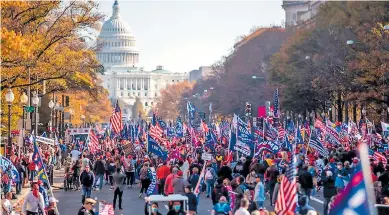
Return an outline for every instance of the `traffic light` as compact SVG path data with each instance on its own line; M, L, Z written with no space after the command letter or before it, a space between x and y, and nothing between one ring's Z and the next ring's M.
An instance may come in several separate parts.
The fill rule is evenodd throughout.
M272 115L271 110L271 106L270 101L266 101L265 103L266 109L266 116L271 116Z
M245 116L250 117L251 115L251 104L247 102L246 101L245 112Z
M69 107L69 96L66 96L65 99L65 107Z

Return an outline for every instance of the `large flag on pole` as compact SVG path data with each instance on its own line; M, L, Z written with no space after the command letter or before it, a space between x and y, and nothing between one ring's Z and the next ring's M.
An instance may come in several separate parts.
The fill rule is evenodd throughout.
M88 147L91 153L93 154L97 152L99 148L99 142L98 138L95 133L94 133L92 129L90 131L89 138L89 142Z
M118 103L118 100L117 100L111 116L110 121L113 130L116 134L120 134L120 133L122 130L123 129L122 116L121 110Z
M49 185L48 178L48 177L45 171L43 161L41 155L37 146L35 138L34 139L34 149L32 159L33 162L35 163L37 171L37 175L39 179L40 180L48 185Z
M296 176L295 178L296 174L295 158L293 154L293 158L291 163L287 169L284 176L282 177L281 181L278 196L275 205L275 209L278 213L276 214L283 215L288 213L286 212L292 212L293 214L296 208L297 204Z

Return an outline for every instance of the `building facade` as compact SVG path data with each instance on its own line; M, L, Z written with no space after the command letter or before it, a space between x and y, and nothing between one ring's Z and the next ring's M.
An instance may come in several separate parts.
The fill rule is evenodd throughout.
M119 100L122 110L123 120L130 120L132 113L132 107L137 97L139 98L143 105L145 113L148 114L152 109L161 90L171 84L184 81L188 81L188 73L175 73L164 69L163 66L157 66L155 70L145 72L144 68L139 66L139 51L136 46L136 40L132 34L130 26L120 17L120 7L116 0L113 6L113 13L109 20L105 21L102 27L98 40L98 42L101 48L97 54L97 56L104 68L104 74L99 77L103 80L103 86L108 90L110 99L113 101Z
M317 13L319 9L320 5L326 2L325 0L307 0L293 1L283 0L282 8L284 9L285 13L285 23L286 27L293 26L303 23L313 18Z
M206 78L211 75L212 75L212 68L208 66L202 66L198 68L200 69L190 71L189 74L189 80L190 82L199 80L205 78Z

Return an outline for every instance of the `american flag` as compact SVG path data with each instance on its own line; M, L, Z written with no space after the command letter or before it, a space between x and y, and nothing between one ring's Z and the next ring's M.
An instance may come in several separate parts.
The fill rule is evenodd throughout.
M379 152L375 151L371 149L369 149L369 158L372 159L377 162L382 161L382 162L386 167L387 163L387 160L385 156Z
M119 106L118 101L117 101L113 110L110 120L111 125L113 130L116 134L120 134L120 133L122 130L123 129L122 116L121 110Z
M280 139L284 139L285 135L285 131L280 123L278 126L278 138Z
M210 130L209 129L206 123L203 122L205 121L201 121L201 128L204 133L206 133Z
M322 143L318 137L314 134L311 134L311 137L309 141L309 147L313 149L319 153L321 155L325 157L327 157L329 153L327 149L325 148L324 147Z
M95 133L91 130L89 134L89 142L88 147L91 153L96 153L99 149L99 141Z
M289 211L294 212L297 204L296 178L295 176L296 176L295 156L293 154L293 158L291 163L287 168L284 176L282 177L281 181L278 195L275 206L275 210L279 213L276 213L280 215L286 214Z
M163 133L163 129L159 126L159 122L158 124L157 122L155 126L151 125L150 124L150 128L149 132L150 136L156 140L161 138Z
M274 118L279 118L279 95L278 88L277 88L275 93L274 100Z

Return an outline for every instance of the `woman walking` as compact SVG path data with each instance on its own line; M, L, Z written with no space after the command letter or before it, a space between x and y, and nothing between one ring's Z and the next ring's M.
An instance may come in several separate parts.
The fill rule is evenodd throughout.
M148 175L149 165L149 163L147 162L143 164L143 166L140 171L141 188L139 196L139 198L141 198L144 191L146 193L148 188L150 184L150 179Z

